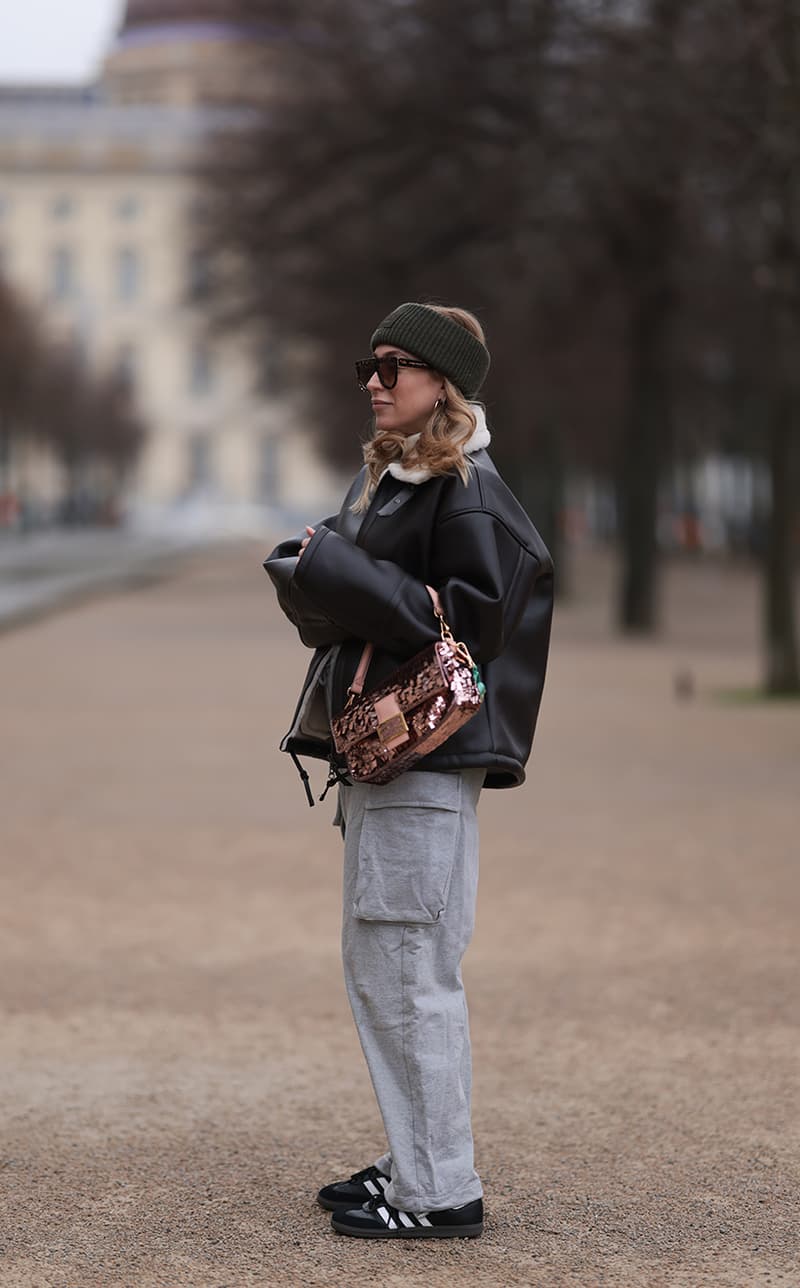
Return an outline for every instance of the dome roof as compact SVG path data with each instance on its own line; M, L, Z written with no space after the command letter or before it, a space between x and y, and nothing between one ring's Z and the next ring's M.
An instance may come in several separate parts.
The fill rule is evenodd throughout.
M241 13L240 6L233 0L128 0L123 21L120 28L122 33L141 26L168 25L179 23L203 23L210 22L236 23L238 8Z
M105 95L114 102L137 103L169 103L177 105L216 104L229 105L259 101L264 97L263 50L280 39L280 32L264 21L248 20L248 9L257 13L257 5L239 0L128 0L117 35L103 65L102 82Z

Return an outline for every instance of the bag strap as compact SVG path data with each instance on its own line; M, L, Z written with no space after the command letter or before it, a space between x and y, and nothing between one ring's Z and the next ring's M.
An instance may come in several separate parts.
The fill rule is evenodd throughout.
M349 701L360 696L363 690L367 672L373 655L374 647L371 642L366 642L356 672L348 689ZM450 635L450 630L444 618L443 610L438 593L433 587L426 585L426 589L432 601L434 612L439 620L443 635L445 631Z
M373 644L368 641L365 645L355 674L348 689L348 694L352 697L359 697L363 689L367 671L370 664L373 652Z

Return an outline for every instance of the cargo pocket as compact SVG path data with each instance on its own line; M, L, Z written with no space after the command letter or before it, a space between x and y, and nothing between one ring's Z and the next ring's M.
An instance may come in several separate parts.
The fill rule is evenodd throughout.
M375 791L363 814L358 854L358 869L354 898L354 914L362 920L416 924L432 924L437 922L445 908L455 860L460 826L460 775L419 773L409 774Z

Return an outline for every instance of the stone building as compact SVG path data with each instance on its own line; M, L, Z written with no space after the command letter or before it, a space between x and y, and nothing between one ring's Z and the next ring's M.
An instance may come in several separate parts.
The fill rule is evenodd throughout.
M137 404L150 432L134 486L134 503L155 513L195 497L226 512L257 513L259 507L281 504L313 515L336 486L298 426L298 410L288 395L259 391L254 351L244 335L221 339L209 334L204 307L209 287L206 264L195 243L204 203L193 176L208 133L232 110L266 92L251 63L258 43L273 38L270 32L245 30L227 20L225 0L129 0L118 34L96 83L84 89L0 87L0 265L7 279L42 309L48 327L73 339L93 365L123 368L131 376Z

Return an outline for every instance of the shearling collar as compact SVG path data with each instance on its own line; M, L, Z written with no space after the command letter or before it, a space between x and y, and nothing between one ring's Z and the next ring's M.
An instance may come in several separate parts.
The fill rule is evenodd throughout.
M476 419L476 427L464 446L464 452L469 455L489 445L491 436L487 426L484 408L480 403L470 403L470 409ZM386 471L399 480L413 484L423 483L432 477L431 471L425 467L405 467L401 460L390 462ZM419 437L418 434L409 437L405 443L405 455L412 451Z

